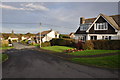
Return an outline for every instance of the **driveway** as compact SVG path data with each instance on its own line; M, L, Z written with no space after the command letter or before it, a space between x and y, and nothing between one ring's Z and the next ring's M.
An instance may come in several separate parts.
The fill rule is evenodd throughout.
M14 49L6 51L5 53L9 55L9 60L3 63L2 66L2 77L5 78L114 78L118 77L118 73L117 70L111 70L98 68L86 66L72 63L61 59L55 56L51 55L50 54L45 52L41 50L39 50L39 51L34 48L29 48L31 47L22 48L26 46L16 43L14 45L20 46L21 45L22 45L21 49Z

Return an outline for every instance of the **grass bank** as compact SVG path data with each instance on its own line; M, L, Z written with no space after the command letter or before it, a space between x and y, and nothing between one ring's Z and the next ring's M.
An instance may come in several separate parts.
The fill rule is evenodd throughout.
M97 57L88 57L80 58L76 57L72 58L69 58L70 61L75 63L91 66L93 66L105 68L116 69L120 69L120 57L119 59L120 55L120 54L118 54L116 55L103 56ZM86 50L82 51L80 51L69 53L64 53L67 54L78 56L93 55L101 54L112 53L120 53L120 50ZM51 46L49 47L42 47L42 49L43 49L59 52L63 52L65 50L70 49L74 49L72 47L60 46Z
M74 49L72 47L60 46L50 46L48 47L40 47L43 49L52 51L59 52L63 52L65 50L70 49Z
M69 53L67 53L67 54L79 56L90 55L105 54L106 53L120 53L120 50L83 50L85 51L80 51Z
M106 68L119 69L120 69L120 57L119 59L120 55L113 55L111 56L98 57L86 58L72 58L69 60L76 63L83 64L93 66Z
M15 47L0 47L0 50L4 49L3 50L7 49L11 49Z

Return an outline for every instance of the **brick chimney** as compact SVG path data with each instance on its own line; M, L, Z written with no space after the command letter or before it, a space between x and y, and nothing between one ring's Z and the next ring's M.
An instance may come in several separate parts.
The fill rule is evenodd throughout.
M85 18L84 17L80 17L80 24L84 24L85 22Z

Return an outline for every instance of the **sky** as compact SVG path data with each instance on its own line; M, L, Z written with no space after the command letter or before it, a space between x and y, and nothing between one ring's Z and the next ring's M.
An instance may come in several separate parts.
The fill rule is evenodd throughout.
M47 30L51 30L50 29L60 32L58 33L67 34L68 34L72 32L75 32L79 26L80 18L80 17L91 18L96 17L101 13L102 13L109 16L110 15L114 15L118 14L118 2L2 2L2 4L0 4L0 8L2 9L2 32L3 32L7 33L12 31L13 29L15 33L28 33L26 32L37 33L41 31ZM39 24L42 23L41 25Z

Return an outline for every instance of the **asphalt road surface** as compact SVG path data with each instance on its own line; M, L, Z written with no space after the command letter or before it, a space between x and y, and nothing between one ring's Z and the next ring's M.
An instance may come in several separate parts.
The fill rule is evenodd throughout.
M6 52L9 56L9 59L5 62L2 65L2 77L5 78L116 78L118 77L118 73L117 70L111 70L98 68L86 66L72 63L61 59L57 57L44 52L45 51L38 51L33 48L27 47L26 47L23 45L17 43L13 44L18 47L19 45L19 48L14 49L6 51L5 54Z

